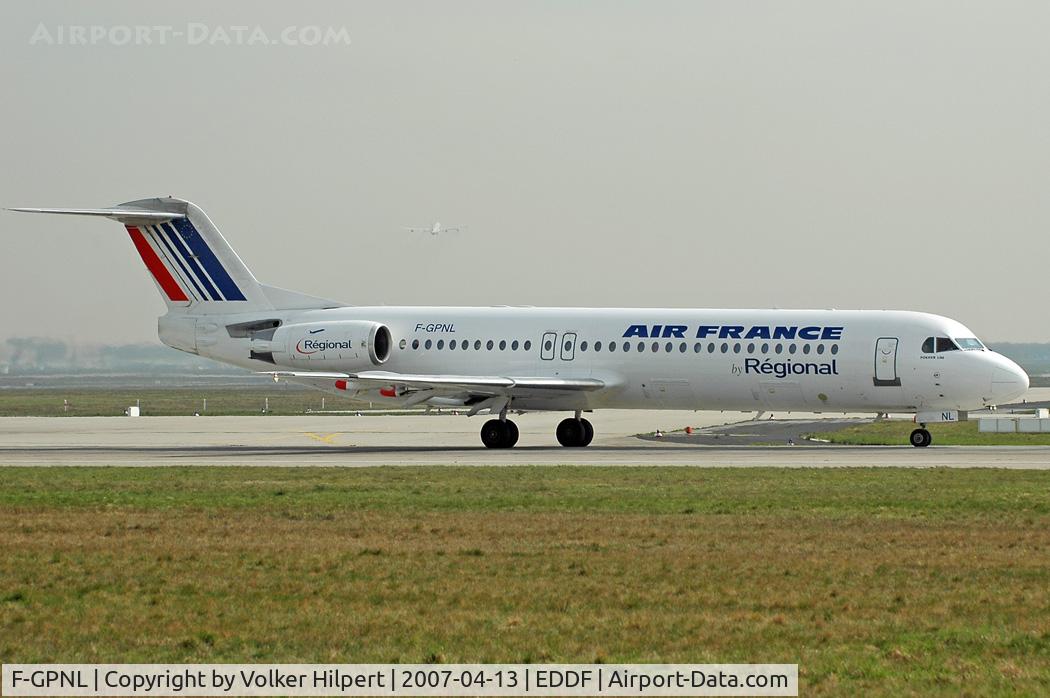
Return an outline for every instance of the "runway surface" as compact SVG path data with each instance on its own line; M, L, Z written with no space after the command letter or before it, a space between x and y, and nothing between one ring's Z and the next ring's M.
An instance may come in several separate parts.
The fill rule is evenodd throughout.
M697 445L635 438L635 433L712 425L741 420L740 413L619 411L611 410L588 415L598 432L592 445L584 450L558 447L553 435L555 425L564 415L529 414L515 417L522 438L514 449L493 451L481 446L478 434L484 417L440 416L382 416L62 418L0 418L0 465L123 465L127 466L220 465L283 466L481 465L560 464L605 465L848 467L860 466L1050 468L1050 447L894 447Z

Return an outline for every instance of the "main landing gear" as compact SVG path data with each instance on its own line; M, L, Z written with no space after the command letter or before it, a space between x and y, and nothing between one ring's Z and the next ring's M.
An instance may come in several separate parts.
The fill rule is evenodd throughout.
M519 436L519 431L514 422L506 419L491 419L484 424L481 430L481 438L484 445L489 448L510 448L514 446L518 440Z
M910 444L915 447L928 447L932 442L932 436L923 423L919 428L912 431L909 438Z
M594 431L593 427L589 421L580 417L578 412L575 418L568 418L560 422L556 429L556 438L561 445L567 447L585 447L590 444L594 435Z
M481 439L484 445L489 448L511 448L517 443L519 436L519 431L514 422L504 418L487 420L481 430ZM556 438L561 445L567 447L585 447L590 444L594 436L594 429L589 421L580 417L578 412L576 417L565 419L558 424L556 431Z

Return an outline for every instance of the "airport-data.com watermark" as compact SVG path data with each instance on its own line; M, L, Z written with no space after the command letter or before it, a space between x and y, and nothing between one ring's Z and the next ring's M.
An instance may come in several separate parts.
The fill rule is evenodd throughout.
M51 25L39 23L28 38L31 46L166 46L170 45L242 47L272 46L309 47L349 46L352 41L346 26L297 25L269 28L258 25L215 25L191 22L184 25L105 25L101 24L81 25Z

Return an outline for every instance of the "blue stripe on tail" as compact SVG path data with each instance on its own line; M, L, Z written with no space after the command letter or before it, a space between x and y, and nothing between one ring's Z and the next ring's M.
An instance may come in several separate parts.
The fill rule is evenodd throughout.
M204 293L194 275L189 272L180 256L175 251L171 243L168 239L166 231L159 225L148 229L152 232L165 248L171 259L175 262L185 278L190 282L201 300L208 300L208 296Z
M184 260L188 267L204 288L207 294L206 297L210 300L219 301L223 299L205 274L199 262L186 248L179 236L172 227L170 223L164 223L157 227L165 231L173 246L177 252Z
M227 301L246 301L247 299L199 233L187 218L179 218L172 221L169 226L174 225L183 240L187 243L194 254L204 267L211 278L219 288Z

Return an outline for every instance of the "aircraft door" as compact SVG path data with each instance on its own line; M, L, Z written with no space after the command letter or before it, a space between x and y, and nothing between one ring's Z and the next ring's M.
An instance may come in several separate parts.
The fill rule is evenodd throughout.
M564 361L570 361L574 359L575 350L577 335L576 333L566 333L562 335L560 358Z
M900 386L901 382L897 372L896 358L899 342L897 338L883 337L877 340L875 349L874 370L874 386Z
M553 360L555 355L557 340L557 334L554 332L546 332L543 336L540 346L541 360Z

